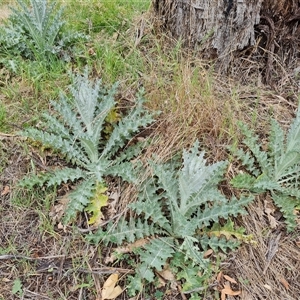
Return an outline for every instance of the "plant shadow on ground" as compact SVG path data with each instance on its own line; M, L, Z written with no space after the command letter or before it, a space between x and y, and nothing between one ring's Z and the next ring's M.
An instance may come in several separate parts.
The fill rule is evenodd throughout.
M297 105L288 99L287 88L276 93L266 89L258 89L255 80L247 85L240 85L234 80L224 79L213 72L211 66L182 50L180 43L171 40L156 30L149 14L137 17L135 21L123 20L129 9L123 7L117 12L122 3L106 1L100 4L91 1L71 15L78 30L90 34L93 41L79 46L82 52L71 67L77 70L89 65L95 77L101 77L108 83L120 80L120 103L132 103L136 90L140 85L145 88L149 109L162 111L156 125L144 134L153 138L153 142L141 159L146 160L154 153L165 161L193 143L197 137L208 151L208 161L213 162L229 157L227 146L238 145L241 139L236 124L238 120L243 120L256 130L263 141L267 137L269 117L275 117L284 126L288 126ZM39 151L36 147L28 150L19 137L0 135L0 190L1 196L0 257L7 254L18 255L1 261L0 273L1 277L0 299L95 299L109 274L115 270L124 275L133 271L127 263L103 265L104 260L111 255L112 248L100 249L87 243L82 232L78 228L86 225L87 216L83 215L71 226L65 227L53 217L53 209L58 208L56 194L63 196L72 186L64 185L59 191L39 190L28 192L16 188L14 184L35 164L38 172L43 170L36 161L45 166L55 166L59 158L54 154ZM243 291L242 295L230 299L299 299L300 277L299 227L293 234L286 234L281 216L268 197L259 196L248 208L249 215L236 219L237 224L245 227L248 234L252 234L257 246L246 244L230 255L214 254L211 258L215 265L214 273L209 280L210 287L203 299L219 299L218 285L230 284L224 277L218 282L217 273L220 269L238 282L232 287ZM59 88L64 89L68 81L65 68L46 74L43 80L33 74L34 66L25 65L22 76L8 73L9 79L3 86L2 81L8 74L1 75L0 131L12 134L23 125L38 123L40 110L48 108L48 100L57 98ZM160 289L153 287L141 293L140 299L146 299L147 294L157 295L154 299L183 299L185 295L167 285ZM114 207L116 215L122 212L136 192L132 186L124 186L118 203ZM232 162L227 175L229 181L238 171L238 163ZM221 186L223 193L230 195L237 193L224 182ZM110 181L110 193L118 189L119 181ZM266 253L276 250L278 245L278 250L273 258L266 257ZM94 6L100 11L106 4L103 14L98 14ZM122 276L122 285L126 287L126 276ZM124 292L118 299L129 299ZM135 260L134 256L130 253L127 260ZM270 228L275 220L277 225L276 229ZM280 243L276 244L276 239L280 234ZM78 2L69 5L75 8ZM222 258L222 263L217 262Z

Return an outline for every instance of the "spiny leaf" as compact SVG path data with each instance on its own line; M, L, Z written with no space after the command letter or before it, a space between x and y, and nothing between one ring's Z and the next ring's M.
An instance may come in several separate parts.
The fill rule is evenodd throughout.
M188 260L190 260L195 265L205 270L208 266L208 260L204 259L203 254L200 250L199 247L199 240L194 237L190 236L186 236L183 241L183 242L180 247L180 250L184 253L186 262Z
M18 278L14 280L12 290L12 294L15 294L13 295L17 294L22 295L23 293L23 286L21 280Z
M111 157L116 154L116 151L125 145L125 142L130 140L136 132L138 132L140 128L145 128L154 121L153 117L154 115L143 108L143 104L145 101L141 94L137 94L137 102L135 107L116 125L103 151L102 155L106 156Z
M83 129L80 122L78 122L78 118L76 110L74 110L73 103L73 98L72 100L68 99L66 95L64 95L61 91L60 95L59 102L51 101L51 103L52 107L56 110L57 114L54 119L61 119L61 121L65 124L66 131L69 131L69 135L66 137L69 138L71 133L73 137L82 136L83 132ZM50 122L47 119L47 125L48 127L54 134L56 131L52 129L54 129L56 125L54 120L52 119L54 121ZM43 114L48 116L48 113Z
M285 218L285 224L286 222L288 232L291 232L296 228L297 224L296 220L297 218L295 211L296 211L296 205L300 205L300 201L292 197L291 197L284 195L275 193L277 192L272 192L272 199L273 197L275 203L280 209L282 211Z
M250 196L248 197L242 196L239 200L234 197L227 203L222 203L218 204L216 201L213 206L207 205L206 206L204 210L198 210L197 219L194 220L198 223L199 228L202 228L204 226L209 226L211 221L215 222L219 222L219 218L229 219L227 218L230 216L236 216L239 214L245 214L246 212L243 207L247 206L250 202L252 202L254 198Z
M175 252L173 248L173 238L160 238L158 239L152 239L149 243L145 245L143 250L139 252L142 263L139 270L143 278L145 278L149 281L147 277L151 275L146 272L144 272L150 268L154 268L159 271L161 271L166 262L168 258L172 257L172 254Z
M21 39L27 48L23 50L25 53L25 50L30 51L34 58L41 61L45 61L53 56L53 52L58 44L59 34L65 21L61 20L62 8L55 13L55 2L49 5L46 0L39 1L35 0L30 0L31 11L25 2L25 1L17 0L20 9L12 8L14 19L18 20L16 26L20 31L21 27L27 34Z
M48 181L51 176L51 174L49 173L41 173L37 175L30 175L21 179L18 183L19 186L31 189L35 186L42 186Z
M201 193L211 189L211 187L215 188L215 186L221 179L223 175L226 163L224 162L219 162L208 166L204 156L204 152L199 153L199 145L198 140L189 152L185 151L183 153L183 167L180 171L178 180L180 193L180 210L183 215L187 210L186 208L191 206L193 201L195 205L199 205L201 203L196 203L197 194L201 194Z
M278 167L279 162L284 153L285 149L285 137L284 132L280 126L275 120L271 120L271 125L272 123L270 134L268 149L270 154L270 157L272 157L275 169L275 171Z
M231 219L228 219L226 223L222 226L222 225L218 223L214 223L212 227L213 228L205 228L204 230L205 234L206 234L210 237L214 236L219 238L220 237L224 236L227 240L230 240L234 238L242 242L248 242L253 238L251 237L253 236L245 235L245 229L241 227L235 228L234 223Z
M194 267L203 272L208 268L208 261L203 258L202 237L198 239L197 230L211 226L212 222L219 222L220 218L227 219L231 216L246 212L244 207L253 200L253 197L242 197L238 200L234 197L227 199L218 189L218 184L223 179L226 162L222 162L209 165L204 158L204 152L199 152L199 144L196 142L190 151L185 151L183 157L183 166L180 170L178 164L168 163L160 163L150 162L153 172L152 176L142 183L137 201L128 206L133 209L136 215L131 214L128 222L124 215L116 224L110 223L106 229L101 228L88 239L97 243L101 241L105 244L110 242L120 245L125 241L131 243L140 238L148 238L150 242L137 249L136 253L139 257L135 279L142 283L138 278L153 282L155 278L154 269L162 270L167 261L178 260L178 257L174 249L179 249L182 253L180 262L175 264L176 268L180 269L180 264ZM212 245L215 249L220 248L224 251L228 248L234 248L237 244L235 234L240 237L241 231L234 231L228 223L227 230L235 237L233 241L227 241L221 237L204 238L204 245Z
M95 182L92 180L85 180L77 186L75 190L69 194L69 201L66 212L65 217L65 223L68 223L71 219L75 217L77 212L82 211L89 203L89 199L91 199L94 194L95 188Z
M256 178L253 176L247 173L243 173L235 176L230 182L235 188L246 189L250 191L254 191L254 185Z
M197 222L196 218L188 218L179 214L177 214L177 215L172 222L172 234L178 238L184 238L190 235L194 234L198 226L198 222Z
M287 144L286 151L289 152L299 148L300 144L299 139L300 141L300 111L299 107L298 107L295 119L293 121L290 127L290 129L287 135Z
M177 280L183 280L182 291L184 292L188 292L196 289L197 290L205 289L206 279L207 281L207 276L206 274L202 275L199 269L199 267L191 265L182 265L182 270L177 273L176 276Z
M243 134L245 135L245 139L243 141L244 144L247 145L252 152L258 163L260 167L263 172L267 172L269 167L268 157L267 153L261 150L260 143L257 141L259 140L258 136L253 133L248 127L246 124L240 123L239 124L240 128Z
M165 195L169 200L170 205L177 208L178 206L177 199L178 201L178 192L179 192L177 180L177 175L174 169L170 168L167 168L170 166L164 165L155 164L151 162L150 163L152 166L154 173L158 178L158 182L160 187L165 191L166 195Z
M135 203L131 203L128 207L132 209L139 215L145 214L144 215L145 220L151 220L156 224L160 226L160 227L169 231L171 231L171 229L169 225L169 221L164 215L162 211L162 208L160 203L155 203L157 204L153 205L153 202L149 201L145 200L147 201L136 201Z
M149 282L153 282L154 280L155 275L153 270L152 269L148 264L144 263L140 263L138 267L137 266L137 271L139 275L142 279L146 279Z
M280 179L286 175L287 170L294 166L300 162L300 153L298 149L293 150L295 151L290 151L281 156L276 167L274 174L275 178L275 180L279 180Z
M120 245L126 240L127 242L131 243L141 238L153 235L160 232L153 224L148 225L148 222L143 220L139 218L135 220L132 218L128 221L122 216L117 224L110 222L105 231L101 228L98 229L97 232L87 237L88 240L92 242L97 244L101 241L106 245L110 242Z
M82 121L87 131L87 135L92 136L92 126L95 115L95 111L97 106L99 90L100 88L100 82L98 81L94 83L90 82L87 77L88 75L86 72L83 77L78 76L74 78L74 84L70 88L73 97L76 101L75 102L76 107ZM90 93L86 93L87 90Z
M59 185L64 182L66 183L66 182L70 180L72 182L78 179L83 178L87 175L86 174L82 169L76 168L73 169L65 167L66 168L55 170L48 175L50 175L47 181L47 185L48 187L51 186Z
M134 275L136 276L127 276L128 283L127 287L129 296L134 296L138 291L138 293L143 290L143 280L141 276L139 276L139 274Z
M234 150L234 154L238 160L240 160L242 164L247 170L250 174L254 176L258 176L261 172L255 161L255 160L250 152L245 152L245 151L241 149L236 149L238 150Z
M220 249L225 252L229 249L232 250L234 250L239 246L241 242L238 240L233 239L227 240L227 239L223 237L219 237L213 236L210 237L206 235L202 235L204 236L199 237L199 239L204 250L211 249L212 249L216 252Z
M65 139L58 135L33 128L28 128L21 133L21 135L28 137L32 139L40 142L47 146L51 146L53 148L62 152L69 160L78 165L84 166L90 162L88 158L84 153L82 149L77 145L73 139L69 138L70 139Z
M124 161L126 162L121 162L118 164L113 163L104 174L104 175L117 176L121 177L124 180L128 182L135 183L137 180L137 176L135 168L138 166L133 164L135 163Z

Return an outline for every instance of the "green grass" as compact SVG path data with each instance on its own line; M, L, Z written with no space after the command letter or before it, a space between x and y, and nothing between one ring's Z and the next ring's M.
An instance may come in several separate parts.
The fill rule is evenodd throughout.
M0 132L5 132L7 129L7 114L5 106L3 102L1 100L0 102Z
M110 34L119 31L123 32L130 27L133 17L140 13L149 9L151 1L149 0L130 0L126 1L120 0L104 0L100 1L96 0L87 0L85 1L77 0L66 2L65 16L71 26L78 31L93 35L93 34L102 32Z
M80 70L88 66L92 69L94 68L99 76L107 83L111 84L117 81L121 81L127 84L133 84L139 77L139 73L145 71L144 63L139 53L133 48L135 36L128 36L127 30L133 26L132 24L134 16L138 15L149 9L150 4L150 0L142 1L95 1L92 0L83 2L81 1L75 1L67 3L65 9L66 19L71 28L90 35L90 40L86 43L78 45L77 49L80 54L75 57L75 64ZM68 14L68 12L73 10L74 14Z

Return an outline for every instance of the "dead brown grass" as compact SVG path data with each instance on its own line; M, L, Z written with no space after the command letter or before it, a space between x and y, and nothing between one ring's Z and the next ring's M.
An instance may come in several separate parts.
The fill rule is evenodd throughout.
M5 6L0 7L0 23L1 23L8 18L11 12L8 6L7 5L3 5Z
M280 218L280 214L276 216L277 228L272 229L266 212L266 202L271 205L270 199L266 197L261 197L256 199L255 203L248 208L248 215L242 218L241 225L245 227L248 233L253 235L254 240L257 242L257 246L247 245L243 245L231 258L230 273L240 282L243 293L240 299L251 300L269 299L276 300L284 299L293 300L299 299L300 267L300 248L299 246L300 228L291 234L286 233L284 224Z

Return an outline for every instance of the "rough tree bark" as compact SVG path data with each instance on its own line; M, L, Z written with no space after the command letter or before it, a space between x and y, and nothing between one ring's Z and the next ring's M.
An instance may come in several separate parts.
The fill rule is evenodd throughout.
M266 70L272 65L272 55L280 52L286 54L290 59L298 56L299 48L300 28L299 30L300 10L299 0L153 0L154 8L164 29L172 33L175 38L181 38L186 46L192 47L198 49L206 58L217 58L220 67L226 69L242 50L249 49L250 52L259 49L264 50L265 56Z

